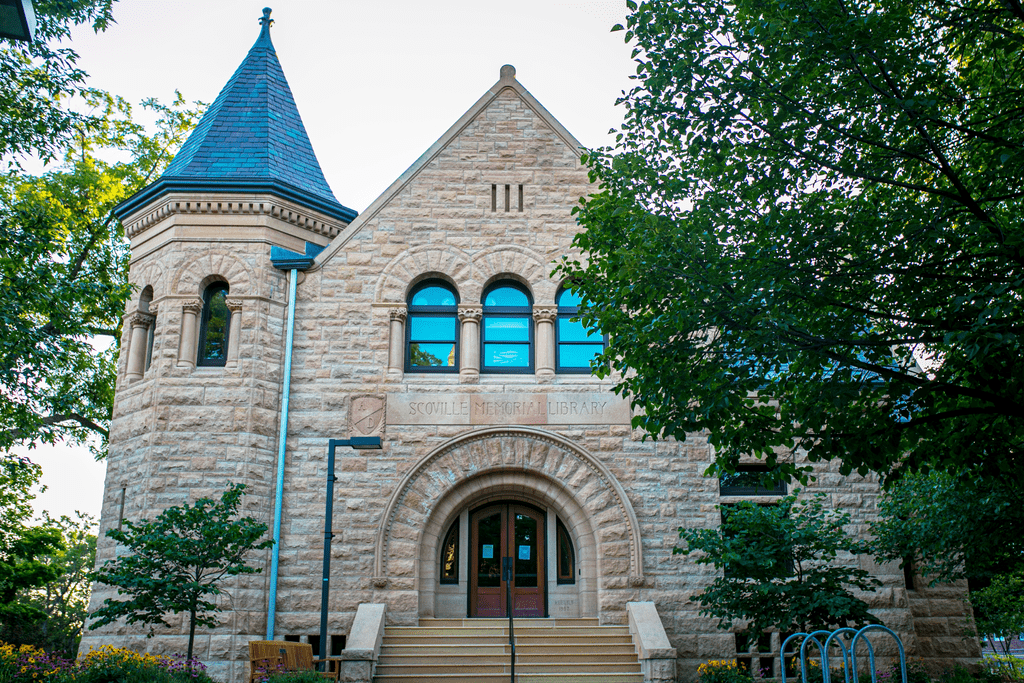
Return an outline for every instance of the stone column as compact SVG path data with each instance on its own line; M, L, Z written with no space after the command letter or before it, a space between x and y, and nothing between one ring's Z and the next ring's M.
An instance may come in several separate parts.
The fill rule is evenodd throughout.
M235 367L238 363L242 302L235 299L227 299L225 302L230 312L228 344L226 359L226 367Z
M475 382L479 380L480 370L480 321L482 317L482 305L459 305L458 310L458 315L461 325L460 343L461 347L460 366L460 382Z
M198 319L203 307L203 301L198 299L183 301L183 308L181 330L178 353L178 366L195 367L198 348Z
M404 374L405 346L405 324L408 310L404 307L390 309L390 339L387 378L394 380L401 380Z
M129 318L130 332L129 349L126 378L130 382L143 378L144 373L149 330L154 321L153 316L142 312L135 312Z
M541 308L533 310L533 317L536 323L535 374L539 377L553 377L555 373L555 341L554 326L558 310L550 308Z

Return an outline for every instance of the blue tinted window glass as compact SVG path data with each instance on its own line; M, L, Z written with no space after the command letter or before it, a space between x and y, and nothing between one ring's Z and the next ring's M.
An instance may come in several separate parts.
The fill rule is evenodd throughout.
M523 344L500 344L484 343L484 367L529 367L530 346Z
M484 339L489 342L494 341L510 341L529 342L530 319L526 318L490 318L484 318Z
M486 296L484 302L484 306L491 307L491 306L510 307L514 306L519 307L524 307L529 306L529 301L527 295L522 290L509 286L503 286L491 290Z
M587 330L581 322L571 322L566 318L558 318L558 327L559 341L563 342L574 341L590 341L603 343L603 336L598 330Z
M603 344L559 344L559 362L562 367L573 368L589 368L592 359L604 350Z
M410 316L410 339L415 340L455 340L456 330L456 320L452 317L416 316Z
M410 366L415 367L455 367L455 345L442 343L414 343L410 343Z
M418 291L412 298L409 305L416 306L456 306L456 299L454 293L444 287L438 286L428 286Z
M562 307L577 307L581 304L582 300L580 296L572 291L567 289L562 291L558 298L557 306Z

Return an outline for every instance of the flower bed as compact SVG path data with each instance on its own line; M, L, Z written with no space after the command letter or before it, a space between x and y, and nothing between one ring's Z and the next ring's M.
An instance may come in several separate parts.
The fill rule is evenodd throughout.
M34 683L44 681L48 683L215 683L206 673L206 666L195 660L188 662L181 655L171 656L141 654L130 650L106 646L98 650L92 650L76 662L52 655L31 646L18 646L0 643L0 681L7 683Z

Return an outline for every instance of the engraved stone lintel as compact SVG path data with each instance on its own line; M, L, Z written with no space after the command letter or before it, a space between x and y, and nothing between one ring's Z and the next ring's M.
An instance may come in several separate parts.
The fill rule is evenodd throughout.
M554 323L557 317L557 309L549 308L541 308L533 310L533 317L536 322L547 322Z
M182 303L182 307L184 312L198 315L202 311L203 305L203 301L199 299L190 299L192 300L187 300Z
M594 424L630 424L630 412L628 400L610 393L482 393L446 394L413 393L409 394L392 394L386 406L387 424L499 425Z
M378 436L383 434L386 399L380 395L366 395L354 397L351 402L349 416L350 433L359 436Z
M458 308L458 315L460 322L467 322L467 321L479 323L482 317L482 306L478 305L460 305Z

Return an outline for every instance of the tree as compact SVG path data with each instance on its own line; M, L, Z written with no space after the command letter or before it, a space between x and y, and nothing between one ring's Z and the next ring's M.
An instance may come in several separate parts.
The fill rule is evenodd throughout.
M82 630L87 614L90 592L91 574L95 561L96 550L95 521L91 516L79 513L75 520L65 516L55 520L44 512L42 526L60 531L63 546L40 559L52 569L55 576L45 584L18 592L17 603L34 608L45 615L44 619L30 623L20 623L0 632L0 641L17 644L31 644L50 652L56 652L73 660L77 655Z
M839 459L844 473L876 471L892 479L910 470L974 468L984 477L1024 482L1024 25L1020 0L929 0L911 3L840 0L629 2L625 39L635 45L636 86L621 98L626 117L614 149L595 150L583 157L600 189L576 208L583 230L574 241L584 257L562 261L559 268L586 301L582 318L611 336L606 353L594 363L595 373L622 372L618 388L641 410L634 422L657 438L706 431L717 453L716 470L733 470L741 455L760 455L782 475L806 475L811 468L790 455L802 450L811 461Z
M153 626L157 624L170 625L164 618L165 614L188 612L189 628L187 660L192 661L195 626L216 627L215 614L223 609L214 599L222 592L218 584L226 576L259 573L261 569L248 566L245 559L251 551L270 548L273 540L260 540L267 531L267 525L248 517L236 517L245 485L228 485L218 502L205 497L193 503L169 508L151 521L145 520L135 524L125 519L122 530L110 529L106 535L127 547L129 552L106 562L94 575L95 581L118 588L118 595L129 596L126 600L107 599L91 616L96 619L88 628L94 629L124 618L129 624L138 623L150 625L149 637L153 635Z
M34 605L28 604L18 599L19 592L42 586L56 578L58 570L44 560L47 554L60 551L63 547L60 531L52 526L26 526L32 515L31 501L34 497L30 492L41 476L41 467L23 459L10 459L0 463L0 628L6 630L24 628L45 619L46 613Z
M1024 569L1024 540L1019 531L1024 523L1024 492L1015 483L992 481L963 473L958 476L947 472L933 472L926 474L910 475L892 484L879 502L879 519L871 525L879 560L912 560L913 569L932 582L950 582L968 578L973 589L997 576Z
M860 626L880 621L869 613L867 604L853 593L853 589L870 592L881 584L865 570L835 562L841 554L859 555L870 551L868 543L850 538L842 528L850 519L848 513L825 510L823 494L798 502L796 494L781 498L777 505L763 506L744 500L733 506L721 506L722 525L714 529L678 529L682 545L673 549L673 554L688 554L698 550L697 564L710 564L722 572L703 592L689 598L701 606L701 615L719 618L719 628L728 629L736 619L745 621L747 629L755 639L770 630L810 632L815 629L851 625Z
M66 139L75 131L87 126L90 117L66 106L71 97L86 91L86 73L76 66L78 55L71 47L58 45L69 38L73 25L89 23L96 32L104 30L113 22L112 11L113 0L33 0L37 22L35 38L31 43L0 40L0 159L17 164L18 157L37 155L46 160L60 156Z
M53 443L61 439L84 443L90 436L100 436L97 454L103 454L112 405L122 314L131 289L127 282L129 248L112 208L157 177L199 117L198 109L188 107L180 93L169 107L151 99L142 104L157 115L156 131L151 133L132 119L132 107L124 100L92 89L81 94L90 111L63 150L63 163L38 177L13 173L0 177L0 452L18 443Z
M985 635L992 640L994 649L998 643L1005 655L1010 656L1010 645L1013 638L1024 632L1024 569L1018 569L1011 573L998 576L985 588L972 593L971 600L976 611L976 626L979 633Z

